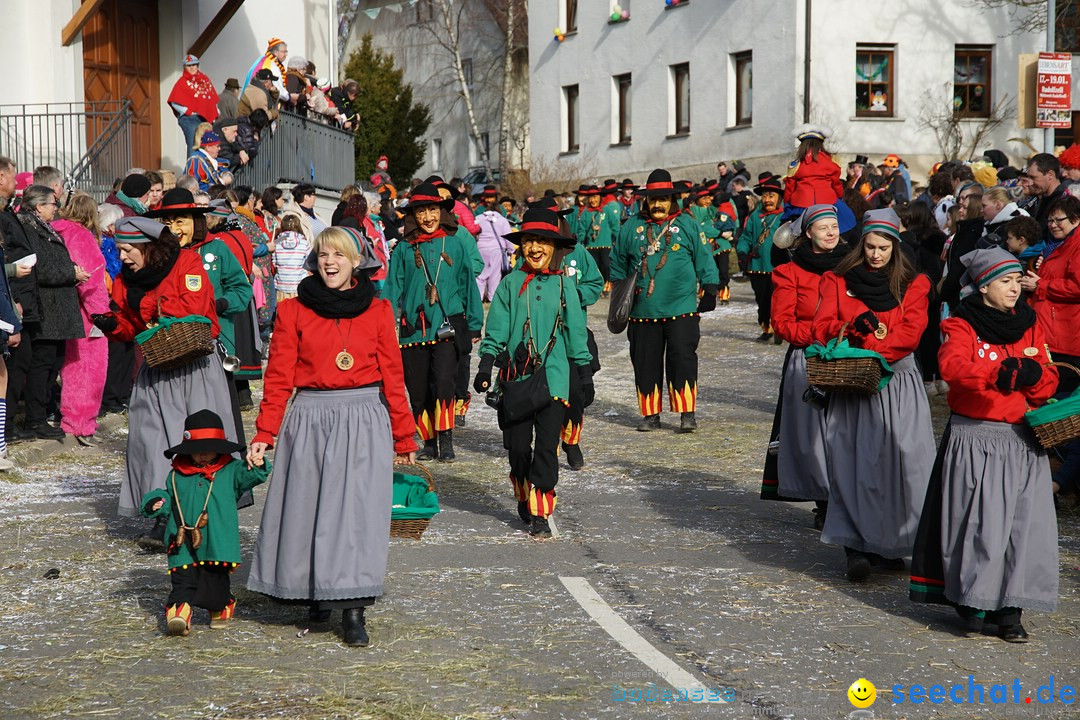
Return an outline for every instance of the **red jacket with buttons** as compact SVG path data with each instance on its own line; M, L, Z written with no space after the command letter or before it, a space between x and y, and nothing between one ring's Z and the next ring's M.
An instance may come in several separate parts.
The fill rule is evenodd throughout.
M1027 331L1019 341L1006 345L993 345L981 340L968 322L958 317L951 317L941 322L941 329L944 339L938 355L940 375L949 386L947 401L953 412L971 418L1000 422L1021 423L1028 409L1042 405L1054 393L1058 380L1057 367L1046 365L1050 360L1045 344L1045 336L1038 323ZM1042 376L1035 385L1017 390L1002 391L995 385L1003 360L1009 357L1021 358L1028 357L1044 365Z
M789 167L789 171L784 183L784 205L805 208L817 204L834 204L843 195L844 187L840 179L841 170L828 153L821 151L815 160L809 153L805 158L793 162Z
M220 330L215 305L213 288L203 267L202 257L198 253L181 251L171 271L156 287L146 292L138 304L138 312L129 305L127 288L122 273L116 277L111 294L112 299L119 308L115 313L118 323L117 329L107 334L113 340L130 341L158 317L158 300L161 300L160 315L168 317L182 317L190 315L199 315L209 318L212 324L212 337L218 337Z
M1036 311L1040 327L1045 334L1051 351L1073 356L1080 356L1080 277L1080 232L1074 231L1061 245L1044 260L1037 274L1040 278L1029 300L1031 307Z
M801 267L794 262L788 262L774 268L772 273L773 293L771 303L771 322L773 331L786 341L799 348L804 348L813 343L813 322L819 302L819 287L822 276Z
M890 310L874 313L880 322L885 324L887 331L885 339L878 339L873 333L866 335L857 332L849 325L855 318L870 310L862 301L848 294L845 279L829 271L822 276L820 284L820 301L813 323L813 338L815 342L824 344L838 336L844 323L849 323L844 331L852 346L871 350L880 354L891 364L911 354L917 347L928 322L928 297L930 282L926 275L919 274L911 281L900 304Z

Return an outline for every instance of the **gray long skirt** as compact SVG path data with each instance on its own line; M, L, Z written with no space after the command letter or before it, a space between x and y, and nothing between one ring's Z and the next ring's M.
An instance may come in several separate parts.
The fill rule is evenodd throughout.
M825 447L826 413L803 401L803 395L808 386L805 353L803 349L795 348L785 368L779 441L778 468L778 494L786 498L820 501L829 500L829 480Z
M221 417L228 440L236 442L237 438L228 382L217 353L175 370L161 371L142 364L136 376L129 403L126 463L126 481L121 484L118 513L124 516L139 516L144 493L164 487L172 463L162 455L166 449L181 443L186 417L199 410L210 409Z
M952 415L948 444L942 451L942 474L941 545L946 597L956 604L986 610L1012 607L1044 611L1055 611L1058 593L1058 535L1047 452L1036 445L1026 426L978 420Z
M393 473L393 442L388 412L381 400L379 387L325 391L301 390L296 394L279 434L273 470L247 585L248 589L285 600L342 600L382 596L388 555Z
M827 517L820 541L892 558L907 556L911 553L935 455L934 439L930 411L920 371L911 354L892 364L895 374L885 389L874 395L832 394L827 412L826 438L828 475L831 483Z

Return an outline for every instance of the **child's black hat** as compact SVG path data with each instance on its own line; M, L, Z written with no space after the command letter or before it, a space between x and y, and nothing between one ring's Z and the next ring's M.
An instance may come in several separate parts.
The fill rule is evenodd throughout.
M230 454L244 450L244 445L227 440L221 419L214 411L203 409L186 417L183 435L183 442L164 451L164 456L171 459L174 455L189 455L202 452L215 452L221 454Z

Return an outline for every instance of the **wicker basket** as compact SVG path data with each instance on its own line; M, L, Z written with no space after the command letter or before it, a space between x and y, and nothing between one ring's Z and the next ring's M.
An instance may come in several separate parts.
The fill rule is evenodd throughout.
M405 538L419 540L430 524L430 519L403 519L399 520L391 519L390 526L390 537ZM418 463L394 463L395 471L418 476L426 479L429 491L434 493L435 487L432 474L422 465Z
M1060 402L1068 402L1074 399L1078 401L1077 413L1061 419L1037 425L1031 426L1040 444L1047 449L1063 445L1080 437L1080 397L1074 396ZM1051 362L1050 365L1067 368L1080 375L1080 370L1070 364L1061 362Z
M817 357L806 357L808 384L827 392L863 394L870 395L877 393L883 376L882 364L878 359L870 357L864 358L846 358L827 361ZM843 338L848 323L844 323L841 327L838 340Z
M207 322L172 322L166 327L160 327L148 338L139 345L147 365L158 370L172 370L187 365L200 358L212 354L214 350L211 324ZM157 303L157 316L161 318L161 297Z

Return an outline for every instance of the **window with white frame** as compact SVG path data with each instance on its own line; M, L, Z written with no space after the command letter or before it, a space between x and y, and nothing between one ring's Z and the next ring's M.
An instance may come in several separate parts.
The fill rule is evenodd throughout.
M431 165L434 170L442 170L442 139L433 139L431 143Z
M690 117L691 107L690 66L688 62L669 66L669 97L671 104L671 111L669 115L669 135L685 135L690 133Z
M612 81L612 143L621 145L630 144L632 137L632 77L630 73L613 76Z
M563 86L563 139L562 148L563 152L577 152L580 148L579 90L579 85Z

